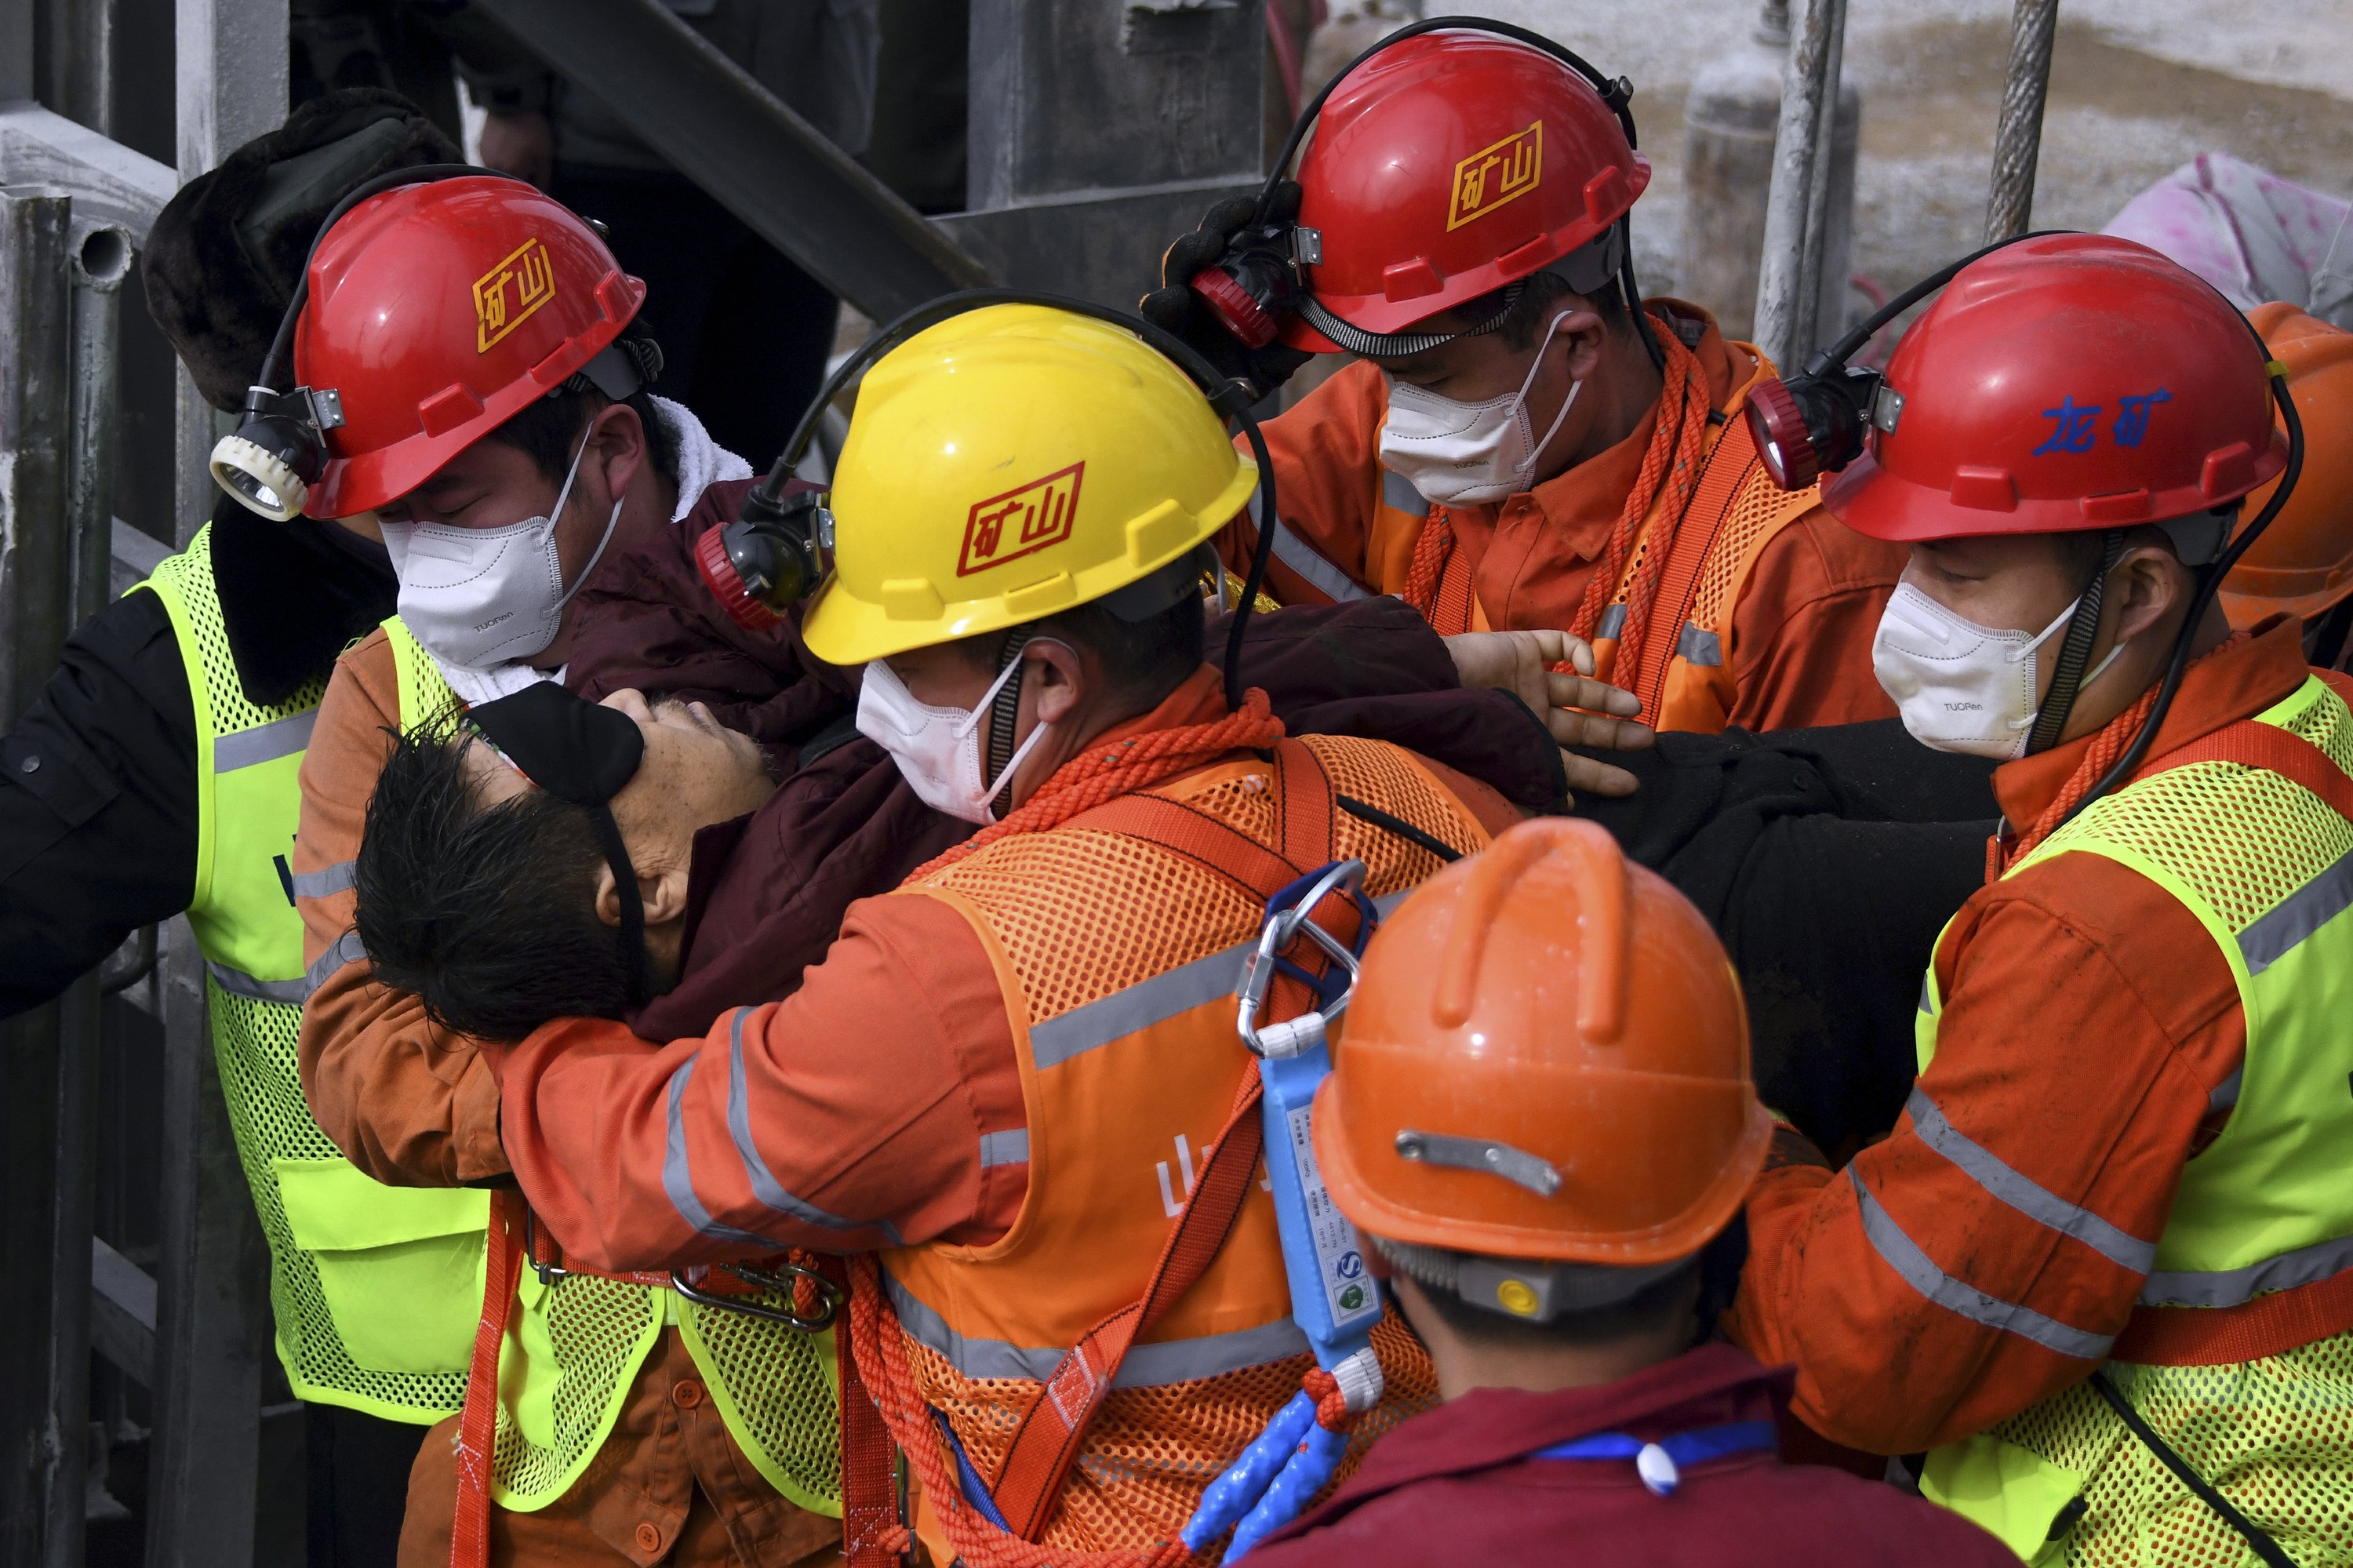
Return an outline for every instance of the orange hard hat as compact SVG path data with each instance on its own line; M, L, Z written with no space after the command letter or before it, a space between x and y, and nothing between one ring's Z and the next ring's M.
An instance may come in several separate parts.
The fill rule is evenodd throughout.
M2274 612L2286 612L2309 621L2353 593L2353 335L2285 303L2261 305L2248 315L2277 360L2286 365L2289 391L2306 431L2305 461L2297 484L2281 511L2227 576L2220 596L2233 626L2252 627ZM2245 497L2242 515L2252 519L2270 499L2278 481L2272 480Z
M293 341L297 378L318 397L332 394L343 421L325 431L328 459L303 507L313 517L334 518L378 508L412 490L461 451L585 368L618 336L644 302L646 285L623 271L598 234L567 207L519 181L481 175L398 187L362 201L321 238L308 266L309 295Z
M1357 1227L1380 1239L1493 1257L1636 1266L1694 1255L1736 1214L1766 1155L1772 1122L1753 1090L1742 991L1724 948L1699 910L1659 875L1627 862L1613 838L1593 822L1546 817L1514 826L1480 855L1454 864L1419 888L1376 933L1313 1116L1314 1149L1333 1200Z

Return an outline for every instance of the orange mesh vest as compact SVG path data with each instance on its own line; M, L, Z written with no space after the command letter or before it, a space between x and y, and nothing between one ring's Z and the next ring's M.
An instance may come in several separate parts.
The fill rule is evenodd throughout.
M1663 546L1672 551L1651 614L1636 687L1643 721L1660 729L1714 733L1724 728L1737 694L1728 661L1735 608L1757 556L1778 532L1820 503L1816 488L1783 493L1765 471L1744 418L1711 428L1707 463L1683 516L1663 527L1664 486L1597 628L1594 644L1599 677L1611 679L1627 609L1622 597L1649 550ZM1448 559L1430 619L1441 636L1490 629L1474 593L1467 554L1457 548ZM1375 539L1393 534L1402 522L1415 538L1426 522L1404 510L1420 498L1394 475L1383 471Z
M884 1286L922 1389L984 1481L996 1483L1015 1431L1064 1351L1101 1320L1138 1299L1190 1188L1203 1145L1223 1127L1250 1060L1236 1033L1234 991L1264 909L1229 881L1170 849L1116 832L1071 826L1000 840L896 895L939 898L968 919L998 973L1013 1029L1027 1110L1028 1196L1012 1230L986 1248L930 1245L881 1255ZM1075 1552L1136 1548L1174 1540L1206 1489L1296 1390L1312 1360L1292 1317L1271 1202L1257 1183L1208 1271L1134 1344L1090 1426L1041 1545ZM1478 821L1408 753L1381 742L1303 736L1339 794L1381 810L1468 853L1487 842ZM1209 815L1270 849L1280 842L1264 762L1225 762L1148 791ZM1419 1345L1393 1319L1374 1335L1389 1392L1358 1432L1350 1459L1380 1430L1435 1401L1434 1379ZM1336 855L1365 860L1372 895L1398 895L1439 867L1435 855L1343 811L1335 815Z

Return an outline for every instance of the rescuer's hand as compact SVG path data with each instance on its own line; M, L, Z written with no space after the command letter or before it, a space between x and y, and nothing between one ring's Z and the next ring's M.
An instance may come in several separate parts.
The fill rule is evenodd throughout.
M1195 275L1224 256L1235 235L1249 224L1255 210L1255 197L1232 197L1213 206L1197 228L1177 238L1164 254L1163 286L1141 298L1138 311L1149 321L1185 340L1224 375L1249 381L1262 397L1280 388L1313 355L1273 342L1255 351L1232 336L1187 286ZM1286 223L1297 215L1301 188L1293 181L1278 185L1271 218Z
M482 166L521 178L545 191L552 185L554 140L552 123L546 115L536 111L492 111L486 115L480 140L480 156Z
M1589 643L1555 630L1466 633L1444 639L1463 687L1509 690L1542 717L1556 744L1606 750L1637 750L1653 744L1655 732L1631 718L1641 708L1634 694L1594 679L1595 659ZM1570 751L1563 751L1569 789L1612 797L1632 794L1638 782L1631 773ZM1554 673L1552 666L1565 662L1575 673Z

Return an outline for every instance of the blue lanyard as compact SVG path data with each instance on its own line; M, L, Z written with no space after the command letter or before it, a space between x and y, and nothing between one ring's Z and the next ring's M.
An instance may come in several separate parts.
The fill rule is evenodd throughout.
M1633 1460L1643 1485L1655 1495L1669 1496L1680 1483L1682 1468L1737 1453L1778 1448L1778 1431L1770 1420L1726 1424L1679 1433L1653 1443L1621 1433L1599 1434L1533 1451L1529 1458L1555 1460Z

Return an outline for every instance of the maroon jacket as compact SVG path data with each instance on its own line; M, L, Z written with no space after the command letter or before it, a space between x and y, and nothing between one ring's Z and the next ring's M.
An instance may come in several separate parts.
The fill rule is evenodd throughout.
M764 742L786 781L755 813L700 833L693 850L681 980L630 1020L640 1036L663 1041L703 1033L726 1008L787 995L832 942L849 903L894 888L911 871L975 830L923 806L882 749L849 731L858 679L809 655L791 621L760 633L733 623L701 582L691 550L703 530L733 517L753 481L713 484L680 524L602 567L584 590L566 683L593 699L628 686L707 704L723 722ZM1566 789L1560 755L1537 718L1508 693L1461 691L1445 646L1416 612L1385 597L1332 609L1296 609L1253 619L1245 634L1243 683L1264 689L1291 733L1352 734L1401 744L1481 780L1527 810L1558 810ZM1212 623L1208 649L1222 658L1224 626Z
M1936 1564L1939 1568L2018 1568L2017 1559L1992 1536L1949 1512L1889 1486L1824 1467L1786 1465L1769 1452L1737 1454L1685 1468L1680 1487L1666 1498L1649 1493L1630 1461L1531 1460L1531 1451L1597 1434L1622 1432L1645 1440L1732 1422L1778 1418L1787 1406L1790 1371L1765 1368L1736 1349L1716 1342L1608 1385L1548 1393L1481 1389L1409 1421L1379 1439L1354 1477L1326 1503L1268 1539L1244 1559L1250 1568L1575 1562L1683 1568L1818 1568L1821 1565Z

